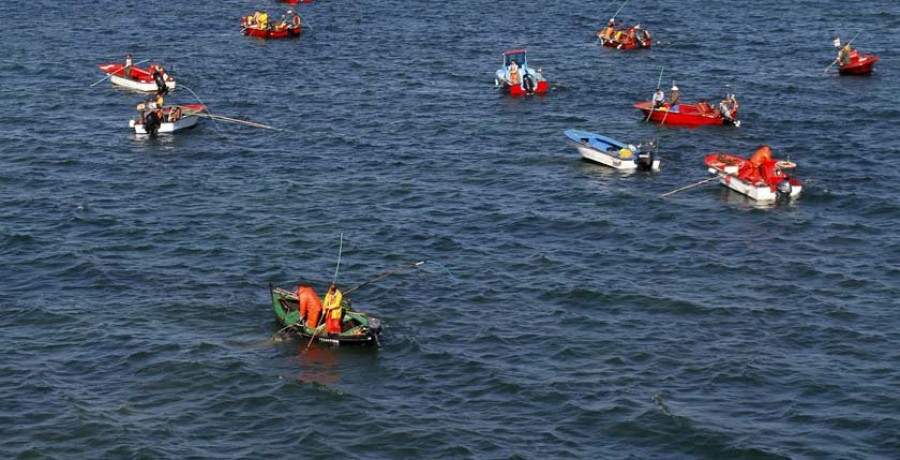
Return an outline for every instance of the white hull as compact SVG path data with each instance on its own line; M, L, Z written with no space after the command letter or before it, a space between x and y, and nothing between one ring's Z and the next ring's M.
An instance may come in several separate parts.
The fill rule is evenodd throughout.
M636 170L638 166L636 162L633 158L621 159L616 156L597 150L582 144L574 144L583 158L595 162L620 170L631 171ZM652 170L660 170L660 160L655 158L652 164Z
M115 75L111 75L110 78L111 82L116 85L131 89L144 92L157 92L157 86L155 82L144 82L130 79ZM173 90L175 88L176 84L174 80L167 80L166 84L169 90Z
M741 180L734 176L730 175L721 176L720 183L725 186L752 199L759 201L775 201L778 197L778 193L774 191L767 185L761 186L757 186ZM802 192L802 185L794 185L791 190L790 197L795 198Z
M157 134L169 134L186 129L190 128L197 124L199 118L195 116L186 116L173 123L169 122L161 123ZM132 120L132 126L136 134L148 134L144 127L144 123L137 123Z

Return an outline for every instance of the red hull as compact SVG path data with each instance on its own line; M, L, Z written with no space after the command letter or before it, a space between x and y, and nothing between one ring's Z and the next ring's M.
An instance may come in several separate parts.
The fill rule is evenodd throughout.
M660 110L653 110L651 115L652 102L639 102L634 104L634 107L642 111L645 120L650 113L650 121L676 126L692 126L715 125L721 125L725 124L725 120L717 110L711 108L705 109L698 104L677 104L678 111Z
M519 85L514 85L510 86L506 85L505 88L511 96L523 96L529 94ZM539 94L537 95L546 94L549 90L549 85L547 81L539 81L534 89L533 94Z
M645 45L641 46L637 41L631 42L603 41L602 46L607 47L625 50L644 49L649 49L652 45L652 38L645 41Z
M271 27L266 29L262 29L251 27L247 27L245 19L243 17L241 20L242 33L248 36L260 38L272 39L276 39L300 35L302 28L290 25L284 29L276 30Z
M850 63L846 65L839 65L838 69L840 75L866 75L872 73L874 64L880 60L877 56L871 55L862 55L852 59Z

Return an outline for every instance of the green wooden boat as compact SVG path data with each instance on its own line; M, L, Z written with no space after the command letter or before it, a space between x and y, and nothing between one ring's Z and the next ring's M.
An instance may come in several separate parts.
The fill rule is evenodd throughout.
M272 304L278 321L283 327L283 331L296 338L309 340L314 337L315 342L337 346L360 345L380 345L379 336L382 331L381 319L367 314L353 310L349 299L345 296L342 303L343 314L340 334L330 334L325 332L324 320L316 331L299 323L299 306L296 292L274 287L270 283L269 287L272 299Z

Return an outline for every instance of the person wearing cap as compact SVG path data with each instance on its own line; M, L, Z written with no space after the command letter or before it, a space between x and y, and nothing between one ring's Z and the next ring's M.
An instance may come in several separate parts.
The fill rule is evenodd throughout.
M848 42L839 50L838 55L838 60L841 65L845 65L850 64L851 60L851 56L852 48L850 43Z
M324 299L324 308L326 324L326 332L338 334L341 333L342 298L342 292L338 290L335 284L331 284L327 293Z
M166 79L166 75L164 69L160 66L156 66L152 73L152 77L157 86L157 94L161 96L167 94L168 90Z
M677 86L673 84L673 85L670 91L669 100L669 104L671 108L674 108L679 100L680 96L680 92Z
M653 109L658 109L664 105L665 97L664 92L661 88L657 88L652 98Z
M123 71L123 76L128 79L132 79L131 73L133 65L133 59L132 54L128 53L125 58L125 63Z

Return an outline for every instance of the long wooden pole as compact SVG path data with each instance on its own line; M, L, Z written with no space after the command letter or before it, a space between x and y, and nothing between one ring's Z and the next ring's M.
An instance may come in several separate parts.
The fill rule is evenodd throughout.
M670 195L695 187L720 178L721 176L717 175L712 177L711 177L688 185L661 195L660 194L660 198L664 198Z
M645 122L649 122L650 119L654 110L655 109L653 101L651 97L651 104L649 112ZM660 69L660 74L658 79L657 90L660 89L661 85L661 80L663 73L664 67Z
M284 131L283 129L260 123L244 120L209 113L205 114L201 112L196 112L189 115L208 118L212 119L232 122L260 128L265 129L279 131Z

